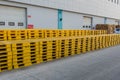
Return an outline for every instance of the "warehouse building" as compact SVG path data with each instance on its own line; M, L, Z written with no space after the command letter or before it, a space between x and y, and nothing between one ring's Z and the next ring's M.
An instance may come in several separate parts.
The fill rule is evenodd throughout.
M79 0L0 0L0 28L3 29L22 29L31 28L56 29L93 29L96 25L97 24L119 24L120 18L120 4L119 0Z

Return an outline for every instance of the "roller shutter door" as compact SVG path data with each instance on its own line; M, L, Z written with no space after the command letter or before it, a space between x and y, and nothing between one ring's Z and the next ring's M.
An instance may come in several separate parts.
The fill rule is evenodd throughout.
M8 6L0 6L0 29L25 29L26 27L26 9L24 8L20 8Z
M91 29L92 23L92 18L90 17L86 17L85 15L83 23L83 29Z
M82 27L81 28L82 24L82 18L83 18L81 14L75 13L64 11L63 12L63 29L81 29Z
M28 25L31 24L35 25L34 26L34 29L42 29L40 28L45 29L58 29L58 10L46 8L33 6L30 6L27 10L29 16L30 14L31 18L28 18Z

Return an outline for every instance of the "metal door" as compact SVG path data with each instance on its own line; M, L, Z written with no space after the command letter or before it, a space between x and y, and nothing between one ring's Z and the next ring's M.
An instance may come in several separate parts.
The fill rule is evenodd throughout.
M25 8L21 8L8 6L0 6L0 29L25 29L26 27L26 9Z
M63 26L62 21L62 10L58 10L58 29L62 29L62 24Z

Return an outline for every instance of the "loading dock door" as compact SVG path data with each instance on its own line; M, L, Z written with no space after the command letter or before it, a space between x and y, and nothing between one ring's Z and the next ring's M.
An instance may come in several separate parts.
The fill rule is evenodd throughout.
M92 24L92 18L90 17L86 17L85 15L83 23L83 29L91 29L92 27L91 28Z
M22 8L13 7L7 6L0 6L0 29L25 29L26 27L26 9Z

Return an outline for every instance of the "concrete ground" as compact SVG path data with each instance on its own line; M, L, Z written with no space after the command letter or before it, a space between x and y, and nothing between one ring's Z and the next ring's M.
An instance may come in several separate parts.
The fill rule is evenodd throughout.
M27 68L23 68L16 70L9 71L1 73L0 74L0 80L120 80L120 46L117 46L113 47L105 49L92 52L90 52L86 54L78 55L54 61L40 64L39 65L35 65Z

